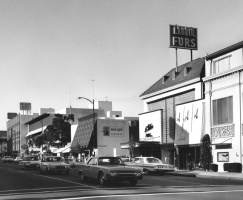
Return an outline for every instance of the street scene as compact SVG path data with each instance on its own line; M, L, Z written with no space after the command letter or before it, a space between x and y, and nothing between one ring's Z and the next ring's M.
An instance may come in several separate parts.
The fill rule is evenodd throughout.
M145 199L193 199L242 199L243 191L243 49L243 29L241 25L243 1L213 0L198 1L194 0L49 0L42 1L24 0L0 0L0 44L1 93L0 116L0 199L58 199L62 200L91 199Z
M163 176L157 175L145 175L142 180L135 187L125 182L114 183L106 185L100 185L97 180L88 180L85 183L81 182L76 169L71 169L70 175L51 173L53 174L42 174L37 170L26 170L22 169L17 165L13 163L3 164L1 163L0 172L1 179L4 180L4 185L1 181L0 188L0 199L139 199L162 199L224 199L228 198L235 199L241 199L243 192L242 186L243 178L237 180L235 179L230 180L225 178L198 178L191 176L181 176L174 174L167 174Z

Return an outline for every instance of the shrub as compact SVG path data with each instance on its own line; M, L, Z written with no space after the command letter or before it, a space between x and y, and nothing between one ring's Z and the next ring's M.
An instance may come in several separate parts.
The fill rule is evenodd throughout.
M242 164L240 163L224 163L224 171L233 172L241 173L242 171Z
M216 164L211 163L209 166L210 170L214 171L215 172L219 171L218 170L218 165Z

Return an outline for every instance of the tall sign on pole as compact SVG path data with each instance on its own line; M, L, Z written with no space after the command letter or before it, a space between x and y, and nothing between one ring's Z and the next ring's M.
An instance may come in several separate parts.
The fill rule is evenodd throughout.
M178 66L177 61L177 48L180 49L186 49L191 50L191 60L193 59L192 56L192 50L198 50L198 32L197 28L189 27L174 25L170 25L169 29L170 31L170 48L175 48L176 50L176 67Z
M20 110L23 110L23 113L26 109L27 113L28 115L28 111L31 111L31 103L25 102L20 102Z

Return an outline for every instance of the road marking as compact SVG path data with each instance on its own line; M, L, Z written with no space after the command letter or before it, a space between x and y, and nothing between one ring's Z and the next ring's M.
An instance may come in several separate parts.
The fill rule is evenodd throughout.
M191 192L182 192L164 193L156 193L140 194L136 194L130 195L132 194L126 195L110 195L104 196L106 195L98 196L91 196L81 197L67 198L63 198L57 200L73 200L89 199L106 198L123 197L132 197L137 196L135 197L142 196L157 196L164 195L162 196L169 195L176 195L195 194L205 194L220 193L224 193L239 192L243 192L243 190L230 190L228 191L213 191ZM52 200L56 200L58 199L49 199Z
M95 189L99 189L99 188L87 185L75 182L62 179L56 178L51 177L42 175L34 174L32 175L39 176L52 179L58 180L71 183L79 185L84 186L90 187Z

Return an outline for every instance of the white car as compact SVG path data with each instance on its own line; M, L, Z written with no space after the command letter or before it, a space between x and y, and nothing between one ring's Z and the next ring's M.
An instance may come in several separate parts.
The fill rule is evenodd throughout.
M2 158L2 162L10 162L14 159L10 156L5 156Z
M129 164L127 165L130 165L138 167L142 167L145 175L148 175L152 173L158 173L162 175L166 172L171 172L175 170L175 169L174 165L164 164L163 163L160 159L153 157L135 157L135 159Z
M64 162L64 158L63 158L59 156L44 156L41 160L39 164L39 168L41 173L46 172L46 173L53 172L63 172L68 175L71 167L71 165Z

